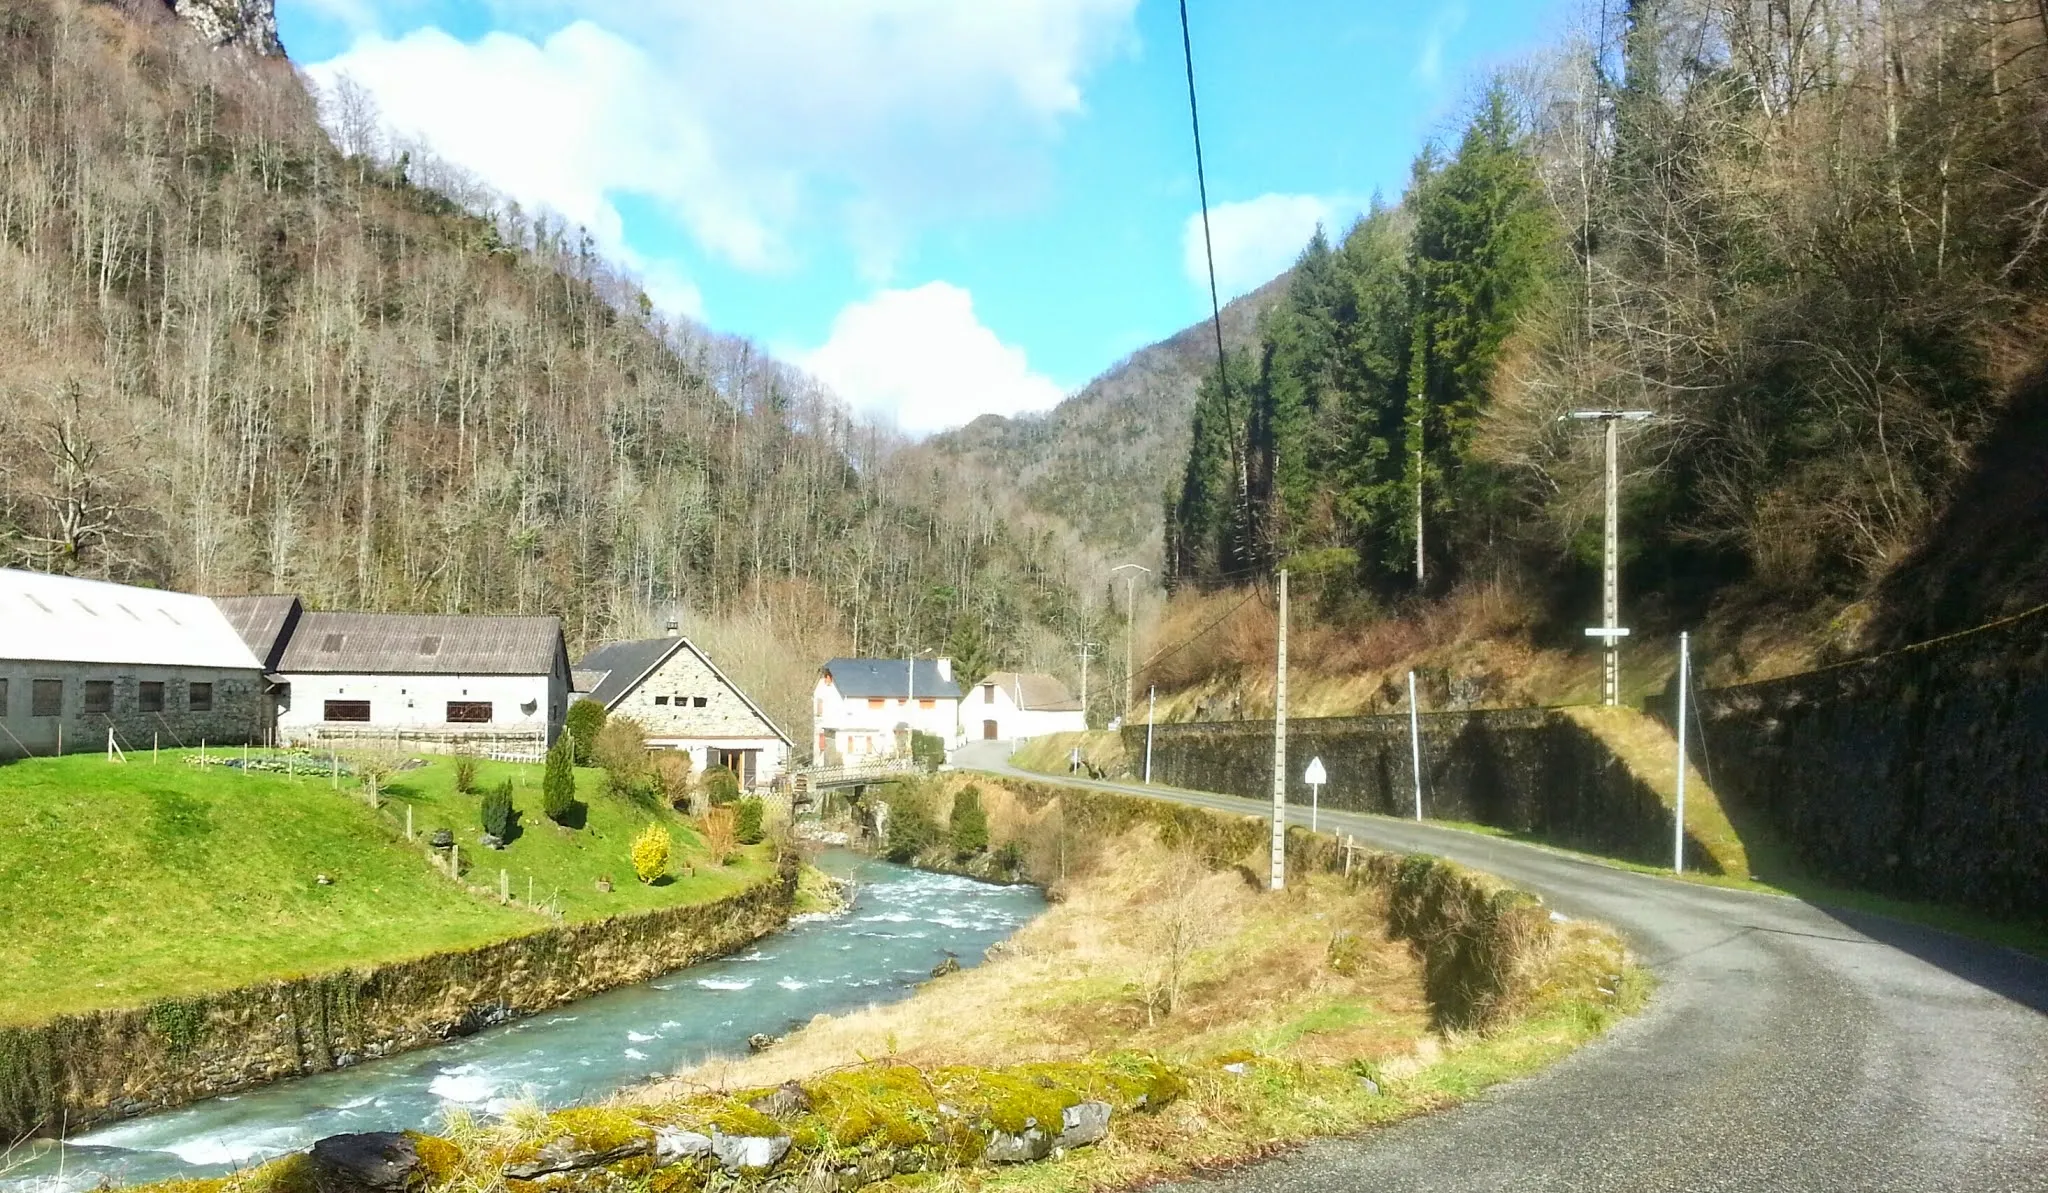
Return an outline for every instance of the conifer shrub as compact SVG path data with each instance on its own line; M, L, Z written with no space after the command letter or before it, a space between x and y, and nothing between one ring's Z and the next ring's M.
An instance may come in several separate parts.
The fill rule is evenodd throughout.
M928 772L935 772L946 762L946 752L944 740L939 735L913 731L911 742L912 760Z
M759 797L749 796L739 800L736 805L735 838L740 845L752 845L761 843L765 838L765 810L763 802Z
M739 801L741 792L738 776L729 768L722 766L714 766L706 770L702 781L708 802L713 807L729 807Z
M673 846L671 837L666 828L650 822L635 838L630 849L630 859L635 873L641 882L651 884L666 874Z
M956 858L963 861L986 850L989 843L987 814L982 804L979 787L970 785L957 792L954 799L950 824L951 842Z
M943 836L940 827L923 805L914 799L905 799L890 804L886 830L887 840L885 855L892 862L909 863L941 842Z
M484 831L501 842L510 840L515 814L513 804L513 783L509 778L484 793L480 804L480 818Z
M583 699L572 702L566 717L566 732L571 738L575 765L591 766L592 752L598 735L609 718L604 706L595 700Z
M574 745L570 734L563 733L547 756L542 788L544 816L558 824L567 824L575 806Z

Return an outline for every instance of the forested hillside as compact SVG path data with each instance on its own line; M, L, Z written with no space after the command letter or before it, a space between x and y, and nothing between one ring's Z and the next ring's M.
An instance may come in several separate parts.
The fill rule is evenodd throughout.
M283 58L212 46L154 1L118 7L67 0L0 0L0 406L0 554L9 564L215 592L291 590L329 607L563 613L574 648L612 635L648 632L678 606L694 630L728 639L743 680L802 688L776 709L787 722L807 719L808 669L831 652L964 645L997 662L1044 663L1075 605L1064 576L1035 557L1031 530L932 490L927 472L897 463L898 444L854 421L831 396L750 344L659 317L631 280L613 273L578 232L467 187L449 171L355 128L345 157L322 131L315 102Z
M1354 618L1475 583L1507 585L1563 626L1592 615L1599 544L1599 428L1559 419L1570 408L1634 408L1656 415L1623 431L1625 583L1633 624L1666 629L1701 617L1848 609L1860 625L1877 594L1940 591L1940 577L1881 585L1923 541L1976 458L2014 479L2044 466L2038 443L2022 463L1989 432L2022 377L2042 364L2048 256L2048 10L2030 1L1888 0L1873 4L1629 0L1590 38L1495 80L1457 137L1417 158L1409 191L1335 240L1310 243L1254 345L1233 356L1227 384L1205 380L1167 534L1172 581L1210 589L1289 563L1328 612ZM2030 598L1950 600L1952 621ZM1919 614L1878 621L1922 633L1959 627ZM2006 559L1999 574L2039 589L2040 568ZM2039 485L2013 481L1983 491L2040 495Z
M935 456L999 480L1004 492L1032 514L1069 525L1080 543L1102 555L1156 562L1161 552L1160 498L1176 484L1186 452L1189 420L1201 376L1216 371L1215 328L1207 319L1125 358L1050 412L1013 418L988 415L959 430L935 436L926 449ZM1286 274L1222 308L1222 330L1226 347L1243 348L1254 341L1260 316L1286 291Z

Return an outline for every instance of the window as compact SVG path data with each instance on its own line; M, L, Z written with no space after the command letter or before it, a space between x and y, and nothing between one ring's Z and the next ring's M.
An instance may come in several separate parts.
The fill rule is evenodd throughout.
M441 638L437 636L425 636L420 641L418 653L424 656L437 656L441 643Z
M670 699L668 696L656 695L653 701L656 706L665 706L669 705Z
M84 682L83 711L89 714L105 714L111 712L113 700L113 682L109 680L89 680Z
M872 698L867 701L869 709L874 710L878 710L885 707L885 700L878 698Z
M4 720L8 716L10 709L8 698L8 680L0 676L0 720Z
M985 704L993 704L995 701L995 684L984 684L982 689Z
M62 715L63 697L63 679L34 679L32 683L32 715L38 717L54 717Z
M371 706L369 701L345 700L329 700L324 702L323 719L329 722L341 722L368 723L371 718Z
M214 685L210 682L192 682L188 688L188 710L192 712L211 712L213 707Z
M487 701L448 701L446 708L446 721L452 724L486 724L492 722L492 703Z
M324 636L320 650L324 653L336 653L340 651L345 638L345 634L331 633Z
M138 686L138 711L146 713L155 713L164 711L165 685L163 681L142 681Z
M703 696L695 696L692 702L694 707L699 708L703 708L707 707L708 701L707 697Z
M936 709L936 699L920 699L918 702L920 708L926 710Z
M94 617L98 616L97 612L88 605L82 600L74 598L73 603L89 615Z

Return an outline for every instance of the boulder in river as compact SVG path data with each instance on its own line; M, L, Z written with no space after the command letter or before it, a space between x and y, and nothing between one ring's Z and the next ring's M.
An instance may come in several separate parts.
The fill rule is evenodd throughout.
M767 1049L779 1042L779 1037L764 1033L754 1033L748 1037L747 1042L750 1051L759 1052Z
M412 1140L405 1133L385 1131L336 1135L319 1140L312 1146L311 1157L314 1183L320 1193L402 1193L419 1182L420 1160Z
M931 970L931 976L936 979L959 971L960 967L957 957L949 955Z

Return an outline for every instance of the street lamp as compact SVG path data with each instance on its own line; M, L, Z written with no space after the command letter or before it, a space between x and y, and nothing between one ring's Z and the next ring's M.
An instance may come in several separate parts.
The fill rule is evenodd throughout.
M1135 583L1139 573L1152 574L1152 570L1136 563L1126 563L1111 569L1113 574L1129 570L1127 577L1126 670L1126 699L1124 707L1124 720L1127 722L1134 699L1133 674L1133 643L1135 631L1134 609L1135 605Z
M1602 678L1603 705L1614 706L1619 704L1619 640L1629 632L1619 625L1618 560L1619 552L1618 477L1618 426L1623 421L1640 422L1654 417L1653 411L1608 409L1572 410L1559 416L1559 420L1599 421L1605 425L1605 513L1602 626L1586 628L1586 636L1602 638L1604 643Z

